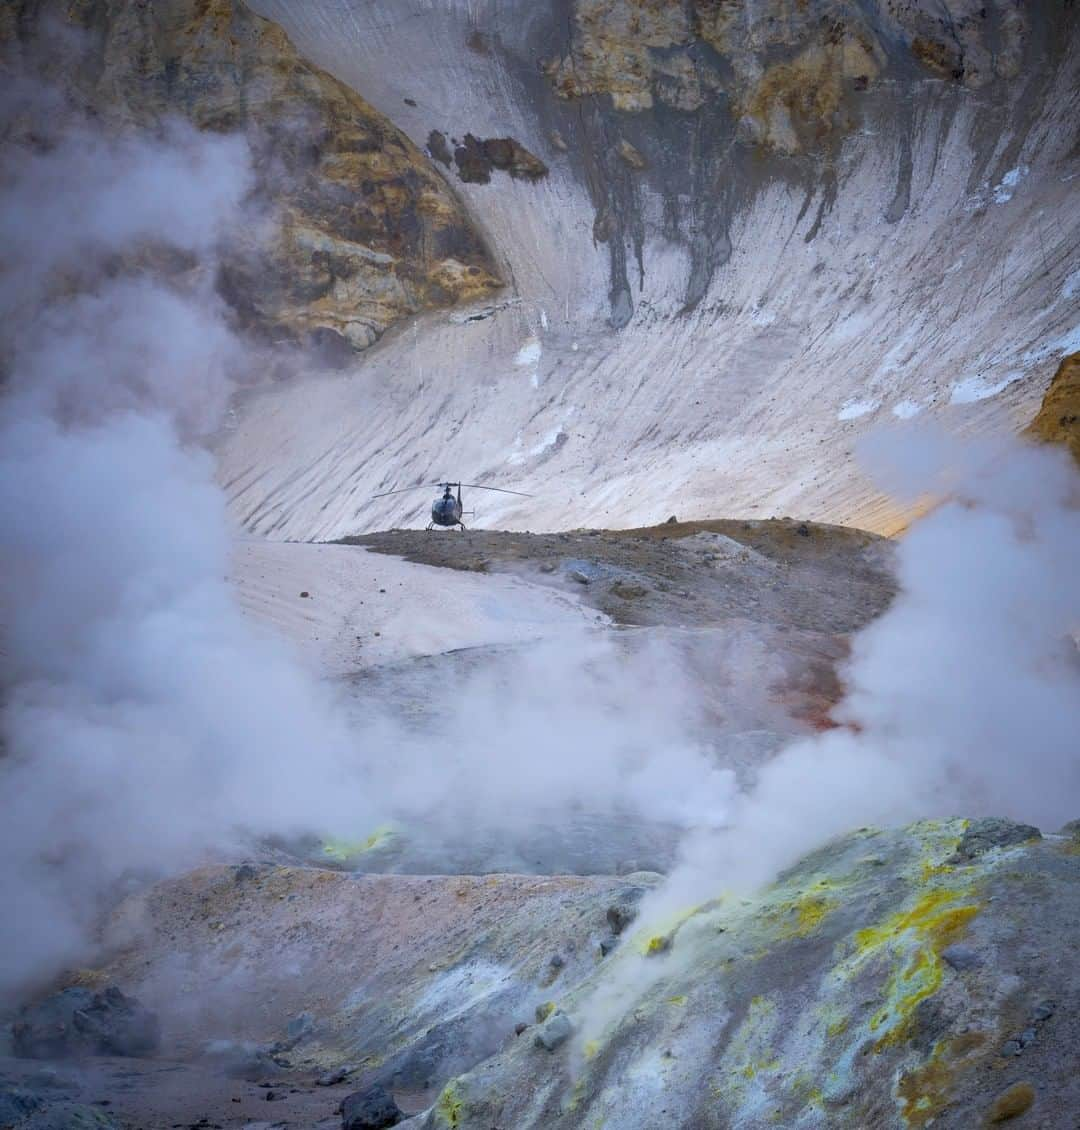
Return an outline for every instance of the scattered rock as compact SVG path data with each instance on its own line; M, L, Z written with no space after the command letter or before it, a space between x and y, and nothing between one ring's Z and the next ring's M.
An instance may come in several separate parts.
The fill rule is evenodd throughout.
M310 598L310 592L306 590L299 592L299 598Z
M810 528L804 523L800 523L796 530L797 536L810 537Z
M81 1053L121 1056L139 1056L151 1054L159 1046L160 1030L157 1016L112 985L100 994L84 988L70 988L23 1009L12 1028L15 1055L27 1058L58 1058Z
M1036 1039L1037 1034L1035 1028L1026 1028L1018 1037L1020 1045L1023 1049L1031 1045Z
M566 152L569 148L565 139L559 130L553 129L550 134L550 139L552 144L555 149L561 152Z
M1066 836L1075 840L1080 840L1080 819L1067 822L1060 830L1059 834Z
M1054 1014L1056 1007L1056 1003L1051 1000L1046 1000L1037 1005L1032 1014L1033 1021L1037 1022L1041 1022L1049 1018Z
M1013 846L1042 838L1039 829L1033 826L1019 823L1004 818L990 817L971 822L962 835L955 854L951 858L951 862L967 862L994 848Z
M638 915L638 904L646 891L644 887L631 887L620 893L619 898L606 909L606 920L614 935L620 935L626 927L635 920Z
M541 984L546 987L552 984L559 976L564 968L566 963L561 954L556 953L549 960L543 972L541 979Z
M549 170L544 163L513 138L494 138L482 140L467 132L462 143L454 151L453 157L461 180L467 183L490 183L492 169L508 172L513 178L534 181L547 175Z
M942 958L954 969L962 971L978 967L982 964L982 957L971 947L958 942L946 947L941 953Z
M573 569L569 571L569 578L582 585L589 585L591 582L590 578L583 572L577 569Z
M252 863L243 863L233 868L233 877L235 882L245 882L257 877L258 870Z
M1011 1039L1002 1046L1001 1055L1007 1058L1017 1056L1021 1054L1022 1048L1018 1040Z
M388 1090L381 1085L376 1084L364 1090L351 1094L344 1099L342 1105L342 1130L381 1130L395 1125L403 1119L404 1115Z
M546 1021L549 1017L555 1013L557 1005L553 1002L549 1001L536 1006L535 1013L536 1022L540 1024Z
M327 1072L320 1076L315 1081L315 1085L323 1087L335 1086L347 1080L347 1079L354 1069L350 1066L342 1066Z
M601 938L598 946L601 956L605 957L617 947L618 943L618 939L614 934L608 935Z
M996 1100L991 1108L988 1118L991 1123L1001 1123L1012 1119L1024 1113L1032 1106L1035 1096L1034 1088L1028 1083L1022 1082L1014 1085L1000 1095Z
M647 166L647 162L643 155L628 141L621 138L616 148L617 155L628 165L635 170L644 170Z
M673 514L667 519L665 524L677 524L678 522L677 516Z
M452 163L453 157L444 134L437 130L432 130L429 134L427 141L427 149L432 158L448 168Z
M514 1028L514 1032L515 1036L521 1036L530 1026L524 1022L518 1022Z
M563 1013L557 1012L542 1024L534 1040L535 1046L543 1048L550 1052L554 1050L567 1041L573 1032L573 1026L569 1018Z

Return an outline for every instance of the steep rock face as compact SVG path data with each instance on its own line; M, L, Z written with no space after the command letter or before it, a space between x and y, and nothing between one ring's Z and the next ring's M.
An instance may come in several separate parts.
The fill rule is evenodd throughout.
M500 286L484 244L445 182L406 136L351 89L301 57L280 27L252 13L240 0L169 0L165 3L133 4L117 0L82 0L69 4L26 2L6 7L5 36L16 39L28 56L38 58L47 77L69 86L74 101L116 125L149 125L180 114L202 130L245 133L251 143L256 166L258 204L270 210L269 243L237 232L238 251L229 258L222 281L225 294L251 323L274 326L278 338L334 335L358 350L368 347L391 324L417 311L481 297ZM84 33L77 41L41 38L49 27L76 27Z
M510 287L500 302L418 322L406 339L387 341L343 381L304 380L251 402L222 449L223 477L253 529L289 538L330 537L425 520L422 502L404 494L368 501L374 491L445 476L530 491L533 500L486 495L476 522L519 529L631 526L721 514L755 518L792 515L889 533L905 526L913 513L884 500L857 465L856 441L878 425L930 420L962 434L1016 432L1031 422L1061 356L1080 348L1080 307L1075 287L1078 40L1075 6L909 2L679 3L584 0L556 4L317 0L303 6L255 0L313 58L350 84L445 161L453 138L513 138L549 168L535 183L500 174L459 188L491 239Z
M1029 433L1044 441L1061 443L1067 446L1076 460L1080 463L1080 353L1073 353L1062 360L1051 382L1038 412L1029 429Z

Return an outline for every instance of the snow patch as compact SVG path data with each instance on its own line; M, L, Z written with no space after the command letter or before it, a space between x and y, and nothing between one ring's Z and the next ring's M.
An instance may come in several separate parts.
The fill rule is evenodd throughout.
M950 400L952 405L973 403L995 396L1007 387L1025 376L1023 371L1009 371L1000 381L991 383L981 376L969 377L953 385Z
M514 361L516 367L534 366L540 361L542 354L542 348L538 339L530 338L519 350L515 356Z
M856 419L874 412L881 405L879 400L853 400L845 403L837 414L837 420L844 421Z
M1029 165L1020 165L1006 172L993 191L993 199L995 203L1002 204L1012 199L1016 187L1022 179L1026 177L1029 171Z
M923 405L917 402L909 400L904 400L893 406L892 411L893 415L900 419L910 419L916 416L922 411Z

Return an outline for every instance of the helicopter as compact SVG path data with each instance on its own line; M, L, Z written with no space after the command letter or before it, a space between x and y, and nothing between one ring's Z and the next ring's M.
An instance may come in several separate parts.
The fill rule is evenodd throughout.
M441 482L433 484L422 484L379 493L370 497L374 499L418 489L442 488L444 493L433 502L431 510L431 523L425 528L430 531L436 526L449 527L458 526L463 532L466 528L462 520L463 512L462 487L500 492L525 497L533 497L531 494L476 484L463 484L459 482ZM456 497L453 492L456 487Z

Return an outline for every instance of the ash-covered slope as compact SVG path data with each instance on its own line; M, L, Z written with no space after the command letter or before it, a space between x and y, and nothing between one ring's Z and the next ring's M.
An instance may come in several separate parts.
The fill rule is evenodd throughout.
M368 502L371 490L445 476L547 490L536 502L485 496L480 520L520 528L635 525L681 516L797 514L889 532L903 523L852 463L855 440L876 423L932 417L963 433L1020 430L1032 419L1061 354L1077 348L1077 134L1079 84L1076 11L1060 4L885 2L652 3L624 0L494 4L321 0L305 5L259 0L258 10L283 24L301 51L361 92L439 160L487 235L510 286L475 315L428 316L383 342L348 374L302 381L255 398L222 446L223 471L239 515L250 529L290 538L329 537L424 519L425 497ZM519 153L522 149L549 167L544 176Z

